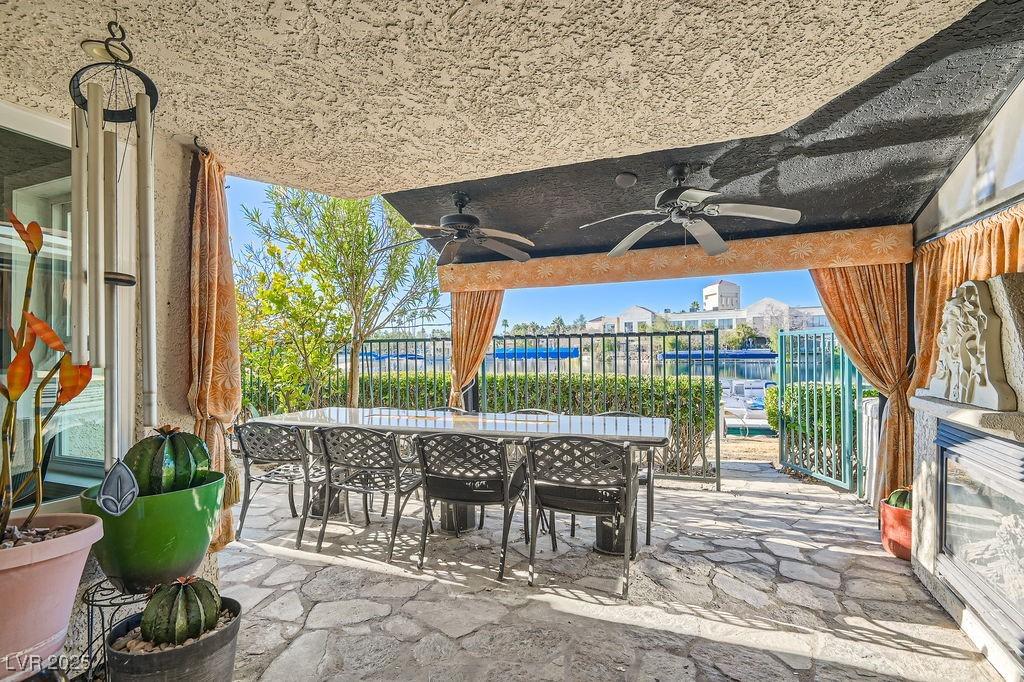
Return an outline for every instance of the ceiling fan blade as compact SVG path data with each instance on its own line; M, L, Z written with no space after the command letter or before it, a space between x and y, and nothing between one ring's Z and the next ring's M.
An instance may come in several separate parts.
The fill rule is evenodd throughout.
M400 242L383 247L372 252L374 254L380 253L427 240L429 238L423 237L419 238Z
M462 245L463 241L452 240L445 245L438 256L438 264L450 264L454 261Z
M412 227L419 231L430 231L440 233L445 233L449 230L438 226L421 224L413 224Z
M728 246L713 227L707 221L697 218L683 224L684 228L689 232L708 255L713 256L721 254L728 250Z
M680 200L693 203L702 203L712 197L717 196L721 193L693 188L689 188L680 194L678 198Z
M730 203L717 204L717 215L743 217L759 219L791 224L797 223L801 217L801 212L793 209L748 204Z
M579 229L584 229L600 223L624 217L636 215L658 215L662 213L657 210L647 209L649 210L639 210L616 215L605 218L580 226Z
M517 234L501 230L486 228L478 228L477 232L487 237L515 241L530 246L535 246L534 242L527 238Z
M531 259L529 254L516 248L493 239L483 239L476 242L479 245L508 257L519 262L525 262Z
M622 255L632 248L634 244L655 228L670 221L669 217L664 219L648 222L635 229L617 244L608 255L611 257L617 257Z

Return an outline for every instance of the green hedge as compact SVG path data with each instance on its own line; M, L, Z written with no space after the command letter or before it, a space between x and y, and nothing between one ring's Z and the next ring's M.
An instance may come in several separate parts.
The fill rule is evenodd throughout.
M520 375L488 375L481 389L482 406L486 411L501 412L527 408L537 408L572 414L595 414L608 411L633 411L645 416L670 418L673 424L671 444L660 456L662 467L668 472L708 476L707 445L714 436L715 412L718 401L712 379L677 377L629 377L614 375L524 374ZM366 406L422 409L446 404L451 381L446 373L414 372L391 372L378 375L364 375L360 382L360 404ZM347 391L346 377L339 375L322 394L321 404L314 405L302 388L294 386L275 389L251 374L243 374L243 402L263 415L319 407L345 405Z
M509 411L527 408L537 408L566 413L591 414L607 411L622 410L692 422L698 426L703 422L705 429L713 429L716 398L712 381L682 377L629 377L614 375L532 375L489 375L480 388L482 407L488 411ZM450 379L448 374L423 372L392 372L378 375L364 375L360 381L360 405L371 406L422 409L446 404L450 389ZM277 390L248 375L243 383L243 402L262 414L345 404L347 392L347 377L339 376L325 391L320 405L312 405L299 388L291 387Z
M792 434L801 434L810 438L816 437L820 440L831 440L837 443L841 441L842 415L842 387L838 385L826 384L814 382L801 382L787 385L783 396L782 407L788 431ZM768 386L765 391L765 404L767 421L774 430L779 431L779 391L777 386ZM865 388L862 392L862 397L877 397L878 391L872 388ZM851 409L855 410L856 406L851 404Z

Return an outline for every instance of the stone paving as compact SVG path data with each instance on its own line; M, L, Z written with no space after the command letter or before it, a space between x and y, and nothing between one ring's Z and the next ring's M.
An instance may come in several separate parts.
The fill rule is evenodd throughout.
M236 680L410 680L982 680L997 679L988 664L913 576L908 563L890 557L880 550L874 514L850 496L784 476L762 462L724 464L723 493L712 492L696 484L665 483L657 488L653 545L643 548L635 563L628 604L614 594L622 560L592 552L593 520L579 517L576 538L569 538L568 515L558 518L559 550L553 554L547 536L539 538L538 586L528 587L521 523L512 530L506 581L496 581L499 512L490 510L485 528L459 537L431 536L424 570L415 567L421 509L413 499L406 509L392 565L382 563L387 532L378 512L369 528L331 520L322 555L315 552L317 520L307 526L302 550L293 549L297 520L291 518L283 491L261 491L251 506L243 538L220 554L222 592L241 601L245 614L238 644Z

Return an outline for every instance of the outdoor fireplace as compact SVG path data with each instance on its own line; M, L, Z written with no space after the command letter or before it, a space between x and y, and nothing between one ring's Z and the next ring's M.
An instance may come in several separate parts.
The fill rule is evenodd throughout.
M911 399L915 422L913 540L912 561L915 574L1006 680L1024 680L1024 302L1024 274L1008 274L985 281L966 281L945 304L938 342L939 353L932 381Z
M936 561L939 576L965 603L970 604L983 620L1017 656L1024 658L1024 446L940 419L935 442L940 451L938 510L939 530L939 551Z

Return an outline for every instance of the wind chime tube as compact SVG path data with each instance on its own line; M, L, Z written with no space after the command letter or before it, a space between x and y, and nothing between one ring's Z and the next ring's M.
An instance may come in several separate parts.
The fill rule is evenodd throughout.
M72 175L72 198L70 271L69 275L70 287L71 352L75 363L82 364L90 361L87 342L88 328L88 284L86 278L88 252L87 197L87 155L85 137L86 124L85 113L76 106L72 106L72 144L71 153Z
M89 293L89 348L94 367L103 367L105 363L105 306L104 281L105 251L104 247L103 134L103 111L105 99L102 85L91 81L87 86L88 145L88 207L89 241L87 277Z
M104 382L105 417L104 434L104 453L105 469L109 470L119 453L119 407L118 338L119 311L118 304L118 286L104 283L106 311L106 356L103 376ZM106 246L104 272L119 272L118 262L117 215L117 170L118 160L116 131L104 131L104 234Z
M140 312L142 324L142 412L143 426L157 427L156 303L155 281L154 186L154 173L152 153L153 137L153 126L149 96L139 92L136 96L137 159L137 221L138 227Z

